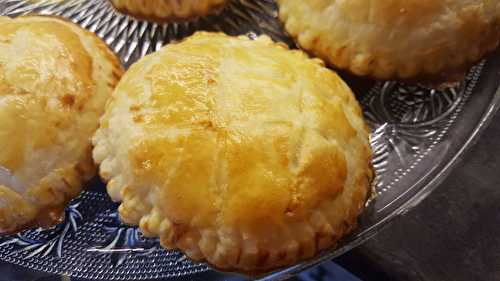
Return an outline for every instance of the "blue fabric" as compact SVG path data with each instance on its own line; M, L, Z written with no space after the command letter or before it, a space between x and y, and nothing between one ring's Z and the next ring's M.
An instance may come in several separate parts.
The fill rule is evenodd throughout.
M304 281L361 281L361 280L335 263L330 261L324 263L309 270L300 274L297 278L297 280Z

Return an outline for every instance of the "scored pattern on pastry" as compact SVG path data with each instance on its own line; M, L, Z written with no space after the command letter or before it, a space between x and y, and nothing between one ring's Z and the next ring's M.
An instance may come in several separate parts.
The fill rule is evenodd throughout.
M219 268L251 272L265 271L309 258L322 250L335 245L339 239L352 230L369 194L372 176L368 131L354 96L338 76L323 66L320 60L312 60L299 50L291 51L263 36L251 41L246 37L234 37L213 33L197 33L177 44L171 44L133 65L118 85L94 139L94 158L100 165L100 174L108 183L108 192L113 200L122 201L119 211L124 222L136 225L148 236L159 236L164 247L171 249L179 248L193 259L207 261Z
M108 195L96 191L104 188L97 183L91 183L92 191L85 191L75 202L84 219L78 222L77 235L70 234L55 247L62 247L62 257L51 252L45 256L45 251L38 253L38 245L47 243L47 237L52 237L52 230L42 231L37 229L21 233L27 239L20 239L16 236L7 236L0 238L0 260L55 274L67 274L72 277L104 280L132 278L138 280L162 278L177 278L209 270L204 264L193 263L188 259L179 259L180 255L175 251L144 249L142 245L137 248L129 236L136 232L111 220L95 216L96 212L110 211L112 216L116 206L108 200ZM401 195L406 194L416 170L433 173L425 168L427 163L434 160L437 151L447 160L441 147L449 141L450 135L463 137L464 131L456 129L456 121L465 115L470 116L486 107L482 99L476 100L476 108L472 109L468 106L471 95L476 94L476 83L483 85L487 75L479 68L472 72L463 87L457 88L457 96L451 101L454 105L457 99L462 99L452 113L443 118L417 120L429 121L427 125L416 130L426 142L415 143L413 139L416 132L409 119L403 129L396 123L385 124L404 120L405 111L395 110L393 103L408 103L406 109L415 106L412 96L415 89L402 84L387 89L382 82L370 91L361 91L357 93L366 114L377 115L375 119L371 120L373 132L374 164L377 171L379 194L375 203L375 212L387 205L382 211L382 215L395 209L399 204L388 205ZM122 21L114 18L119 15L114 13L105 0L67 0L57 6L47 4L36 6L27 1L19 0L0 0L0 14L6 13L14 16L40 10L44 14L61 14L88 28L98 28L100 35L119 52L121 59L129 64L138 58L141 53L148 53L159 48L179 34L185 34L190 26L198 26L212 30L223 30L232 34L243 34L253 31L258 34L265 33L280 41L284 40L290 45L294 45L282 31L279 23L275 18L275 8L272 0L241 0L241 5L232 4L223 12L232 19L214 21L209 17L196 25L165 25L146 24L121 16ZM339 250L326 252L321 258L332 258L352 247L352 242L358 244L365 240L374 229L379 229L378 216L374 217L369 211L363 217L357 232L342 242ZM314 260L285 270L285 274L295 274L318 260ZM421 112L443 112L438 103L426 103ZM110 251L88 251L89 248L107 246L106 241L118 241ZM405 90L405 99L400 101L401 95L384 89ZM272 280L282 275L277 273L266 277L261 280ZM124 255L127 260L117 267L115 261L121 260ZM389 144L403 149L396 153ZM397 116L386 117L385 112L391 112ZM121 244L130 251L122 251ZM413 190L418 190L422 186L416 185ZM430 130L433 135L424 137ZM398 160L401 155L404 162ZM113 229L108 234L109 226ZM134 42L128 46L127 41ZM385 189L388 184L391 188Z

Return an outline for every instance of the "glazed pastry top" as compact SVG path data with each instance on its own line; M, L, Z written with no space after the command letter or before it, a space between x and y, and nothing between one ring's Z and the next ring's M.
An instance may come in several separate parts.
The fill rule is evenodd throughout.
M123 222L140 225L143 232L152 236L160 236L163 245L170 248L180 248L194 259L205 259L219 267L253 271L272 268L311 255L319 249L333 245L336 240L353 227L366 199L371 181L370 152L367 129L359 106L350 90L336 74L300 51L291 51L265 37L253 41L245 37L230 37L220 34L198 33L178 44L170 44L155 54L147 56L131 67L117 87L94 139L94 159L101 164L100 173L108 182L108 192L114 200L121 201L120 214ZM261 264L251 260L253 256L264 249L272 255ZM315 226L326 237L314 247ZM324 218L311 227L311 216ZM335 230L338 236L325 234ZM280 260L277 255L289 256ZM296 244L295 250L288 248Z
M204 16L223 7L227 0L184 0L180 1L176 0L148 0L144 1L132 0L109 0L115 8L122 12L127 13L142 19L157 21L166 21L187 20L196 18L200 16Z
M113 87L122 71L117 59L107 48L90 33L70 23L57 19L46 17L24 17L16 19L0 18L0 120L0 165L0 228L5 224L26 222L29 218L20 218L18 222L7 222L10 216L5 209L19 206L7 206L12 203L7 197L15 197L33 207L31 212L37 212L39 207L48 207L65 201L66 195L75 193L79 176L86 178L91 175L92 165L89 158L91 146L90 138L98 125L98 120L111 93ZM11 195L2 197L2 193Z
M373 76L377 78L412 78L418 76L444 75L456 71L461 71L497 46L500 35L500 2L487 0L384 0L378 1L366 0L337 1L333 0L278 0L280 8L280 17L284 20L287 30L296 37L302 47L325 59L337 67L347 69L357 74Z

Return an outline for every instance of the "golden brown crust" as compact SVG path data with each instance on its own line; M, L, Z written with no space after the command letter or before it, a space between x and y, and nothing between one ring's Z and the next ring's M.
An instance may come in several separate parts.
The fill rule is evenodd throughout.
M500 3L496 1L479 0L469 1L455 1L415 0L410 1L392 0L379 1L372 3L368 0L341 1L323 0L302 1L296 0L278 0L280 8L280 17L283 21L288 32L295 37L300 46L338 68L345 69L358 75L371 76L380 79L397 79L415 81L445 82L460 79L468 67L496 48L500 37Z
M138 19L162 23L184 21L192 21L198 18L221 10L226 4L227 0L203 0L199 1L193 0L184 0L181 2L173 0L147 0L143 1L137 0L109 0L115 9L121 13L130 15Z
M0 18L0 114L3 120L10 120L0 124L0 144L3 148L0 153L0 232L12 232L34 225L55 223L62 213L65 204L80 192L83 182L91 178L95 173L95 167L91 155L91 145L90 138L98 125L98 121L106 102L123 71L118 59L98 37L74 24L59 18L43 16L28 16L15 19Z
M108 183L107 188L112 200L121 201L119 209L122 222L138 225L147 236L159 236L163 247L180 249L195 260L206 260L217 268L249 272L260 272L287 265L311 257L321 250L335 245L339 239L353 229L368 195L372 178L368 132L359 106L350 90L336 74L323 66L321 61L309 59L302 51L291 51L263 36L254 41L244 37L232 37L215 33L198 33L177 44L170 44L155 54L147 56L130 68L118 85L94 138L94 159L100 166L100 174Z

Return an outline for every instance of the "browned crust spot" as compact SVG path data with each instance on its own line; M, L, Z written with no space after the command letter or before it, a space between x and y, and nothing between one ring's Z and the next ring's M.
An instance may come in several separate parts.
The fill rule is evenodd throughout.
M150 21L162 24L176 22L191 22L196 21L200 18L212 14L218 14L223 10L226 5L227 1L224 3L213 7L205 14L192 15L184 17L177 16L175 15L171 15L167 17L160 17L153 15L147 15L128 10L127 8L120 8L116 7L112 1L108 0L111 4L113 8L117 11L122 14L128 15L139 20Z

